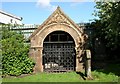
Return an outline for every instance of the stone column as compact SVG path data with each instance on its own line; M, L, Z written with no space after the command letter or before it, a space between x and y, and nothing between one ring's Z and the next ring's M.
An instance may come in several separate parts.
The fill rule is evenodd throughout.
M79 48L78 50L76 47L76 71L82 71L80 72L84 71L83 66L84 68L83 63L83 56L80 54L82 54L82 50Z
M42 53L43 47L37 46L33 47L31 47L31 53L33 53L29 56L34 60L35 64L34 69L34 73L39 72L43 72L42 58Z
M90 50L86 50L86 67L85 72L88 79L93 79L91 73L91 54Z
M78 58L79 57L77 47L75 47L76 55L76 65L75 70L78 71L79 71L79 69L78 66L79 68L78 63L79 63Z
M81 71L82 73L83 69L83 66L82 57L76 57L76 71Z

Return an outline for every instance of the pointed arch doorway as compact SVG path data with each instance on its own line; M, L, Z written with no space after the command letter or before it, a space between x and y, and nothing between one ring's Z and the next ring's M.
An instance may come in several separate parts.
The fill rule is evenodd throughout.
M73 39L67 32L61 31L55 31L53 32L48 35L47 36L44 41L43 44L43 65L42 63L43 67L43 70L47 72L53 72L58 71L56 72L61 71L59 72L64 71L62 72L67 71L75 71L76 63L76 58L75 47L75 43Z

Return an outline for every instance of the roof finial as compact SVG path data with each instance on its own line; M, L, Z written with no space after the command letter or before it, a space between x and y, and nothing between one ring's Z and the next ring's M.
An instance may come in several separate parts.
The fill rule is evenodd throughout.
M57 8L58 9L60 9L59 5Z

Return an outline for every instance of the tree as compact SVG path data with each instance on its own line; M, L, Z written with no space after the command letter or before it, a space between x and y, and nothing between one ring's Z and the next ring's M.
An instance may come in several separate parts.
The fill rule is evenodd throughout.
M2 32L2 40L0 41L2 44L2 63L3 75L12 75L17 76L23 74L31 73L33 71L34 63L28 56L29 48L29 46L24 44L25 43L24 40L24 36L21 34L19 34L15 32L8 30L9 26L8 28L5 27Z
M118 56L120 48L120 18L119 20L120 16L120 2L97 2L96 5L97 10L96 11L94 14L96 16L100 18L98 20L94 20L96 21L92 24L95 29L97 33L96 36L102 39L102 40L105 44L108 51L109 51L109 55L113 55L111 56L114 57L120 58L120 56Z

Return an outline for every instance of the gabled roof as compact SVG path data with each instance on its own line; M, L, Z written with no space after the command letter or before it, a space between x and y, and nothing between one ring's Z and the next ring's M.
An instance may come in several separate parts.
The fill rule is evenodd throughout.
M22 17L17 16L6 12L2 10L0 10L0 14L1 14L14 18L19 20L22 21Z
M38 33L41 29L43 27L51 24L51 21L53 23L57 23L61 21L63 21L69 24L72 24L79 32L80 30L79 26L75 23L73 22L75 21L73 21L63 12L59 6L58 6L56 10L46 19L48 20L46 20L34 31L30 37L30 39ZM58 20L56 19L59 18ZM64 17L64 21L63 19ZM60 20L60 18L61 18L61 19Z

